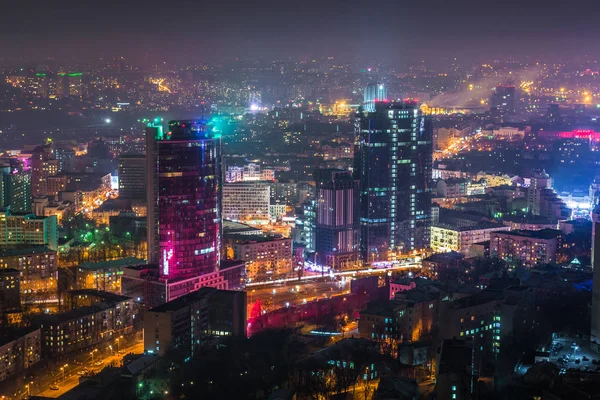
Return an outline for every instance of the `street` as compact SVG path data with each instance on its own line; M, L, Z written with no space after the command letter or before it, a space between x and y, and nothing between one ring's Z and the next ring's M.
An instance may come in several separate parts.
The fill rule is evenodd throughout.
M92 362L92 356L81 365L69 363L62 367L59 372L48 370L46 376L35 377L35 382L31 383L29 388L27 386L14 398L21 399L27 398L28 394L42 396L52 398L57 398L75 387L79 384L79 379L84 375L78 375L78 372L84 371L86 368L90 371L96 373L103 369L103 368L112 364L120 365L124 356L128 354L139 354L143 353L143 343L140 342L132 346L120 349L120 355L116 352L109 356L102 358L96 355ZM56 382L47 386L42 382L53 381ZM102 365L98 366L93 364L101 361ZM58 390L50 389L54 386L58 387ZM63 380L63 373L65 378Z
M261 304L263 310L268 312L277 309L310 302L320 299L324 299L340 295L350 293L350 279L345 279L342 281L331 280L326 277L327 281L319 282L302 281L294 283L276 284L265 287L247 288L248 315L250 315L251 310L256 301L260 300Z

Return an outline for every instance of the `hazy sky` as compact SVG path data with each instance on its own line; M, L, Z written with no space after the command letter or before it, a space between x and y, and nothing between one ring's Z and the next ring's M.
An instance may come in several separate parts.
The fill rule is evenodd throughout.
M331 55L349 56L360 52L363 56L393 60L423 57L434 59L456 55L467 58L521 56L529 54L563 56L600 54L600 24L596 21L600 8L600 1L586 0L502 0L498 1L408 0L367 1L345 0L261 0L251 1L229 0L208 1L204 0L111 0L93 1L4 0L0 9L0 57L7 59L51 56L60 59L87 59L102 56L124 55L132 59L210 60L222 57L281 57L290 55L311 56Z

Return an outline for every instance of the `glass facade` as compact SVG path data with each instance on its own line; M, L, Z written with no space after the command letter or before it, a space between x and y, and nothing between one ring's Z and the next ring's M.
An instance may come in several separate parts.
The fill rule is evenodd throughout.
M365 262L386 261L393 259L397 255L409 253L417 249L427 248L429 244L431 215L432 131L431 121L421 114L418 104L411 102L385 102L375 102L374 112L361 111L356 121L357 141L357 148L355 152L355 178L360 180L360 204L361 254Z
M359 205L358 196L359 182L353 178L349 171L327 169L315 171L314 175L317 186L316 215L315 226L315 249L317 253L317 264L340 267L337 262L343 255L346 261L355 259L352 255L358 255L360 230L359 225Z
M213 133L212 128L203 121L170 121L168 133L162 134L162 130L155 130L156 137L154 150L156 162L156 188L157 200L156 207L153 211L156 215L158 251L157 256L161 277L171 279L189 278L213 272L217 269L220 259L221 235L221 140L219 135Z

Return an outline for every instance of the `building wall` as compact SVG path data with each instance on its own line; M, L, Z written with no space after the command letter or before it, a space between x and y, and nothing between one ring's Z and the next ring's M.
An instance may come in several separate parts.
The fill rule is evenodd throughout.
M146 200L146 159L144 155L135 156L131 155L124 155L119 158L118 168L119 184L119 198L137 200Z
M258 221L267 222L270 217L269 209L270 203L270 188L268 184L254 183L236 183L234 184L225 184L223 188L223 218L238 221Z
M14 375L24 371L37 363L41 360L41 332L39 328L0 346L0 383Z
M0 242L6 246L23 245L29 245L48 246L51 250L56 250L58 246L57 227L57 220L56 216L42 217L37 217L33 214L21 214L13 215L9 212L0 212Z
M17 251L0 253L0 268L12 268L20 271L20 282L21 298L24 300L30 300L43 299L49 296L56 296L58 279L57 273L56 252L47 249L37 250L29 250L25 249L21 252Z
M533 237L523 236L500 232L491 233L490 242L490 250L492 255L499 257L509 262L520 262L525 266L531 267L544 264L555 262L558 248L558 238L545 239Z
M288 238L277 239L265 241L245 241L232 244L234 259L242 260L246 262L246 272L247 278L254 279L258 278L261 274L265 274L273 276L291 272L292 266L292 240Z
M94 306L81 308L71 312L49 316L41 319L42 343L45 355L51 358L57 358L76 351L85 349L103 342L113 340L121 335L132 331L135 312L133 300L127 300L103 307Z
M375 111L359 114L356 129L359 141L358 149L355 153L355 178L361 182L360 195L361 254L364 262L387 261L396 253L406 253L418 249L429 247L431 216L432 131L430 120L420 114L417 104L407 103L374 103Z
M473 244L489 240L491 236L492 232L503 231L509 231L510 227L499 226L499 227L480 229L466 229L452 228L440 226L431 226L431 249L435 252L441 252L456 251L466 255Z

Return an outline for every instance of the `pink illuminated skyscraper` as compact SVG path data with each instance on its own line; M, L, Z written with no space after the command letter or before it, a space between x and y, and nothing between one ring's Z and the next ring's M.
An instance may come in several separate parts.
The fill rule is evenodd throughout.
M168 132L164 132L159 120L147 127L147 152L148 174L147 180L148 210L148 254L149 262L158 265L161 279L169 281L193 278L217 271L220 260L221 236L221 138L206 121L200 120L190 121L169 121Z

